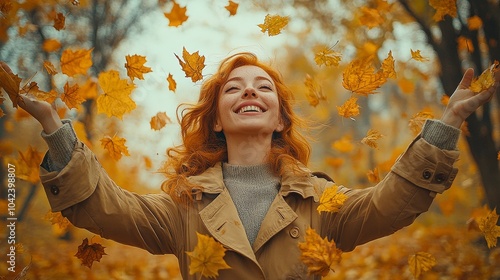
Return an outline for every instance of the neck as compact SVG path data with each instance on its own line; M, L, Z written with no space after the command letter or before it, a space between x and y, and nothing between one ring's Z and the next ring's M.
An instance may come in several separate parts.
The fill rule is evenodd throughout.
M235 165L256 165L260 164L267 163L267 158L271 148L272 135L232 135L229 137L226 136L226 140L228 155L228 163Z

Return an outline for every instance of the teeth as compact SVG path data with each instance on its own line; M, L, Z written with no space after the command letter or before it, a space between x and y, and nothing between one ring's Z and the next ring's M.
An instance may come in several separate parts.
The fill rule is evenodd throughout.
M238 114L251 111L258 112L262 112L261 108L257 106L249 105L250 106L245 106L241 108L238 112Z

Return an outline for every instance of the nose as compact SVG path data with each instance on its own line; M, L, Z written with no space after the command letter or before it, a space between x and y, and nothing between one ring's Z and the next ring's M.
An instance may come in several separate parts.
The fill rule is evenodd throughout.
M257 94L254 88L252 87L246 87L244 91L243 98L256 98L257 96Z

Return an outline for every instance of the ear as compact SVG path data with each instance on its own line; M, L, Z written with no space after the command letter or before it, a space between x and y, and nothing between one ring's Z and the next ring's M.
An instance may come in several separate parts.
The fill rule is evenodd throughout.
M213 128L215 132L221 132L222 130L222 125L220 123L219 118L217 118Z
M283 118L280 118L279 122L275 130L277 132L282 132L284 128L284 123L282 119Z

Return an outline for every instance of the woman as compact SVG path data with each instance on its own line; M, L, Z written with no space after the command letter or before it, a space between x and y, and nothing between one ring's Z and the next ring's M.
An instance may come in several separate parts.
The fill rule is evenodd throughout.
M335 240L337 247L344 251L353 250L356 246L392 233L412 223L417 216L428 209L436 193L441 193L450 187L457 171L453 166L459 154L455 146L460 132L459 128L466 117L491 98L498 85L476 95L468 89L473 76L473 70L468 68L440 120L428 120L419 135L395 164L389 174L376 187L360 190L338 189L349 197L338 213L318 214L316 210L321 192L333 184L327 177L316 176L306 168L310 150L306 140L296 131L300 121L291 108L292 95L276 70L260 62L253 54L241 53L225 59L216 73L203 83L198 104L186 110L181 122L183 144L168 150L167 167L170 171L162 187L166 192L161 194L138 195L117 187L102 168L93 154L75 135L69 121L61 121L50 104L25 98L22 107L37 119L43 127L42 136L50 147L41 165L41 179L53 211L61 211L75 226L87 229L106 238L145 249L154 254L175 254L178 258L182 275L186 279L198 279L200 275L190 275L188 269L190 261L185 251L193 251L197 241L197 232L213 237L227 249L224 259L231 268L219 270L220 279L304 279L308 277L307 267L300 261L300 253L297 244L303 241L306 229L310 227L324 237ZM496 80L500 79L497 71Z

